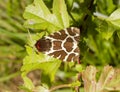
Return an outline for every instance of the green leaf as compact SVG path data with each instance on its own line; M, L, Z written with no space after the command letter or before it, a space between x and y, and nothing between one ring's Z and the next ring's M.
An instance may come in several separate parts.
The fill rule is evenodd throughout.
M24 90L26 92L33 92L31 90L22 85L23 86L19 86L19 89Z
M86 39L85 37L84 39L91 50L97 53L98 53L98 50L97 45L95 41L91 35L88 35L90 36Z
M65 28L69 27L69 18L66 6L65 4L65 0L54 0L53 3L53 12L56 16L60 24L62 24L62 27Z
M110 22L102 21L101 25L100 23L99 26L97 29L97 31L101 34L102 38L106 39L107 40L112 37L113 33L115 32L115 28Z
M34 3L26 7L25 11L23 15L26 20L27 18L27 20L24 25L28 28L39 29L44 29L44 30L46 29L50 32L55 32L53 31L61 29L63 28L59 22L57 18L54 14L51 13L42 0L34 0Z
M46 6L42 0L34 0L34 3L38 8L39 9L45 14L43 15L47 15L51 13L50 12L48 8ZM40 11L40 13L41 13L41 12Z
M36 54L36 52L31 47L27 46L26 47L28 54L29 55L25 57L23 63L23 67L22 65L21 71L25 72L26 74L31 71L34 70L38 69L43 70L45 74L49 75L49 76L52 82L54 80L55 74L61 63L61 61L57 59L51 57L43 54L42 53Z
M96 3L97 3L98 11L104 14L109 14L114 11L114 10L116 7L114 3L113 4L113 0L97 0Z
M82 72L82 65L78 64L75 66L75 68L78 72Z
M23 81L24 79L24 84L25 88L28 88L30 90L34 88L34 85L31 80L27 77L25 72L23 72L22 75Z
M69 85L72 87L80 86L82 84L78 81L74 82Z
M68 64L70 68L74 66L75 64L75 62L69 62Z
M104 18L100 21L96 20L98 21L98 26L97 30L99 31L103 38L105 38L107 40L112 37L112 36L115 31L120 29L120 8L119 8L113 12L109 17L102 17Z
M120 8L119 8L113 12L108 18L107 20L111 22L111 23L117 27L119 27L120 29Z
M66 0L67 5L69 10L71 10L74 2L74 0Z

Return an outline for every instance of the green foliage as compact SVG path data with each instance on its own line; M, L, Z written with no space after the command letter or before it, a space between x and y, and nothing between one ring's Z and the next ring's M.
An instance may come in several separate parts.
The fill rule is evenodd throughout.
M115 5L113 0L98 0L96 1L97 5L97 10L101 12L103 14L109 15L110 14L115 10L116 6L117 5ZM116 1L117 1L118 0L116 0Z
M102 69L104 65L109 64L119 68L120 64L120 5L119 0L18 0L1 0L0 3L0 61L1 59L0 66L0 92L4 92L9 91L10 84L16 76L20 75L20 66L21 68L21 74L24 81L24 85L20 88L27 92L44 92L48 91L57 92L71 92L76 91L78 86L80 86L80 92L95 92L94 90L101 92L120 90L119 69L117 70L109 66L107 66ZM38 53L34 45L36 41L45 35L47 35L64 28L71 27L71 26L80 28L81 33L79 46L80 48L80 57L81 65L72 62L65 64L59 60L45 55L41 53ZM35 70L40 70L40 78L38 79L41 83L36 86L34 83L34 77L31 81L28 74ZM96 73L96 68L92 66L85 68L85 67L90 64L94 65L101 70L101 74ZM81 76L86 85L82 83L81 79L78 78ZM30 29L29 32L23 27L23 22L25 27ZM23 57L25 57L23 61L23 66L21 67ZM18 88L18 79L17 80L17 84L14 85ZM27 20L24 22L23 16ZM18 90L11 90L15 92L18 92ZM81 84L85 86L84 90ZM38 77L35 73L34 75ZM82 71L82 75L80 74ZM2 86L7 85L4 87Z
M80 86L82 84L78 81L74 82L69 85L72 87Z
M22 18L22 14L25 6L31 1L27 2L23 0L20 0L21 3L20 3L16 0L13 1L9 0L0 0L0 82L1 80L0 86L3 82L4 85L4 81L8 81L13 78L14 78L19 75L20 77L20 68L22 61L23 58L26 54L24 46L26 43L27 34L26 30L23 26L23 22L25 20ZM4 89L4 87L0 87L0 92L1 90L1 88Z
M120 22L120 8L119 8L113 12L108 18L107 20L111 23L117 27L119 27L120 29L120 24L119 26Z
M75 67L78 72L82 72L82 65L78 64L77 63Z
M54 2L53 2L53 14L55 14L58 20L59 23L62 25L62 28L66 28L69 27L69 16L68 17L67 8L66 8L65 1L64 0L54 0ZM59 4L58 3L59 3ZM58 5L57 5L58 4Z
M44 71L44 73L49 75L51 79L52 82L54 80L54 76L61 63L61 61L45 55L41 53L37 54L36 53L33 49L27 46L26 49L27 47L28 56L25 57L23 63L23 65L21 71L23 71L24 74L26 74L31 71L36 69L40 69ZM23 80L24 78L26 76L23 76ZM26 81L25 79L24 81Z
M20 76L21 72L20 71L20 66L21 68L23 58L26 54L24 45L25 45L27 41L26 42L27 36L28 34L26 30L23 26L23 24L24 20L22 16L23 12L24 9L27 4L31 2L31 0L27 1L23 0L19 0L21 2L18 2L18 0L4 0L0 0L0 92L4 92L12 90L15 86L16 85L15 82L13 84L13 80L19 76ZM12 87L9 86L11 85ZM15 89L14 92L16 91Z
M62 87L77 87L81 85L81 84L80 80L75 77L75 74L70 74L66 71L72 70L69 72L72 72L79 76L80 75L76 73L82 72L83 82L88 81L88 84L84 87L85 92L94 92L100 90L104 90L95 88L96 86L96 81L95 77L96 75L96 71L95 67L88 69L84 72L82 68L82 65L76 64L75 68L73 68L75 64L76 63L69 63L67 66L65 63L65 70L63 71L63 66L61 65L61 61L58 60L49 56L47 56L41 53L36 53L36 49L34 47L35 42L47 33L47 35L59 30L62 29L72 26L76 26L80 28L81 32L81 37L79 46L81 51L81 59L80 61L86 66L87 64L91 64L104 66L106 64L118 65L119 64L120 56L119 58L120 50L119 31L120 29L119 24L120 8L116 9L116 4L115 6L112 0L108 1L100 0L95 1L93 0L88 1L80 0L53 0L53 4L51 6L51 1L45 1L45 2L37 0L34 0L33 4L27 6L23 15L25 19L27 19L25 23L24 22L25 27L33 29L37 29L36 32L40 32L38 36L35 36L35 40L33 36L29 42L30 46L26 46L27 51L28 55L24 58L22 69L21 68L25 87L32 90L37 88L32 84L32 81L27 77L26 76L30 71L34 70L39 69L43 71L43 72L42 76L46 78L47 82L43 79L41 78L42 83L48 84L46 85L50 87L52 86L50 85L54 85L53 81L55 78L55 74L56 72L58 73L57 76L64 79L66 74L68 76L65 78L73 77L72 83L64 85L59 86L52 89L53 88L47 89L45 87L45 90L51 90ZM119 42L114 44L113 44L117 38ZM91 85L90 83L91 79L94 83ZM64 72L62 77L60 77L62 72L63 72ZM104 2L106 4L105 5L101 6ZM103 88L104 84L105 83L103 83L101 87ZM105 74L101 74L102 77ZM58 70L58 69L59 67L59 72L56 71ZM100 80L105 78L100 78ZM48 8L46 5L48 5L49 4ZM51 81L49 81L49 78L50 78ZM108 3L110 6L107 5ZM97 89L94 91L92 90ZM49 75L49 77L48 76L45 75ZM97 6L94 5L96 4Z
M66 7L64 1L65 0L58 1L60 0L54 0L53 5L53 10L52 8L53 13L51 13L42 0L34 0L33 4L32 4L27 7L26 7L25 11L23 15L26 20L27 18L27 20L24 25L28 28L38 29L47 30L49 31L47 32L51 32L50 33L55 31L56 30L57 30L69 27L69 19ZM59 3L59 5L55 5L58 3Z

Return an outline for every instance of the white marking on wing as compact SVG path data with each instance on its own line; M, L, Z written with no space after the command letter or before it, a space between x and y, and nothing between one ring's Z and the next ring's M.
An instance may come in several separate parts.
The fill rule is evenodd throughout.
M58 60L61 56L61 53L57 58Z
M45 52L45 54L50 55L48 54L52 53L56 51L59 51L64 50L66 53L67 54L63 60L63 61L67 61L67 60L69 56L69 55L73 53L77 56L79 55L79 52L74 52L75 49L78 48L78 44L76 43L79 43L75 40L75 36L76 37L81 35L76 33L76 35L74 36L72 36L69 34L67 29L64 29L65 33L66 35L67 33L67 36L64 40L56 39L53 38L48 36L45 36L45 39L49 39L51 41L52 45L49 51ZM73 44L72 51L70 52L67 51L65 47L64 49L64 44L66 41L68 37L69 39L69 37L73 40ZM61 45L62 49L54 50L53 47L53 41L61 41L62 42ZM71 27L72 32L74 30L72 29L78 30L76 27L76 29L73 27ZM61 35L63 35L58 31L57 33ZM57 58L59 59L61 56L60 54ZM75 57L72 57L71 61L73 62L73 58ZM54 35L54 34L55 33L51 34ZM54 55L51 56L54 57Z

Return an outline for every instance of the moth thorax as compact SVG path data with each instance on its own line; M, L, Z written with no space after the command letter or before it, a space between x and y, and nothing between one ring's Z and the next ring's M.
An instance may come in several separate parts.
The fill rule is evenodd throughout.
M42 52L49 51L51 47L51 43L49 39L43 39L45 38L38 40L36 44L35 43L35 47L36 47L38 51Z

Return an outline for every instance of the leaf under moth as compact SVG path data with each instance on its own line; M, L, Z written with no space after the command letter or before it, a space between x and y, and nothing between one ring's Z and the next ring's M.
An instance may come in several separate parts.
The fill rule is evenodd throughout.
M29 90L33 89L35 87L31 80L27 77L25 73L22 73L22 77L24 82L24 88L28 89Z
M26 79L27 74L31 71L38 69L42 70L46 74L50 77L51 81L53 81L55 76L55 74L61 63L61 61L57 59L51 57L43 54L42 53L36 54L36 53L33 48L32 48L28 46L26 46L26 47L28 54L24 59L23 61L23 65L21 69L22 72L23 73L21 74L25 76L21 76L24 78L22 79ZM25 81L25 85L26 85L30 84L25 80L23 81ZM29 81L30 83L30 79L27 78Z

